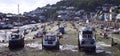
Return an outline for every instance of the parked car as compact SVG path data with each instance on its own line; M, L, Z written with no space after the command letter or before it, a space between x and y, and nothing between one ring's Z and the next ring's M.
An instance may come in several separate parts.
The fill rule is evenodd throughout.
M34 25L33 27L33 31L35 31L39 29L37 25Z
M105 26L104 25L100 25L99 27L100 29L104 29Z
M34 21L30 21L29 24L36 24L38 22Z
M119 29L115 29L111 32L114 34L120 34L120 28Z
M40 31L35 35L35 38L38 38L43 37L43 33L44 32Z
M59 32L62 32L60 33L65 34L65 30L64 27L59 27Z
M43 34L45 35L47 32L47 30L46 29L42 29Z
M13 25L11 24L0 23L0 29L12 29L13 27Z
M24 37L21 35L17 33L12 33L9 40L9 49L13 49L22 48L24 47Z
M55 49L59 50L59 37L56 37L58 36L53 33L50 33L46 34L47 35L43 38L42 43L42 48L45 49Z
M61 38L64 36L61 35L64 35L60 32L58 32L57 35L60 39Z
M96 31L95 27L91 27L92 31Z
M114 27L109 27L110 29L114 29Z
M103 32L99 34L101 35L101 36L106 39L109 39L110 37L107 32Z
M25 34L25 30L20 28L18 29L19 28L15 29L11 29L11 32L14 33L18 33L22 35L23 37Z
M87 27L85 27L81 29L79 33L78 42L78 46L79 50L83 50L82 49L86 51L86 50L89 51L95 52L96 50L96 42L95 37L91 28Z
M13 25L16 26L23 26L23 23L17 22L13 22Z
M105 27L104 30L106 31L110 31L110 28L109 27Z
M57 22L57 26L60 26L61 22Z

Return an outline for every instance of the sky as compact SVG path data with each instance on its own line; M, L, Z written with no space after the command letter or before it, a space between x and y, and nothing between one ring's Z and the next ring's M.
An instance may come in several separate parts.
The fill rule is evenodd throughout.
M0 12L7 13L11 13L18 14L18 3L19 5L20 10L19 8L19 10L22 15L24 12L28 12L33 10L37 8L38 7L42 7L48 4L54 4L59 1L61 0L0 0Z

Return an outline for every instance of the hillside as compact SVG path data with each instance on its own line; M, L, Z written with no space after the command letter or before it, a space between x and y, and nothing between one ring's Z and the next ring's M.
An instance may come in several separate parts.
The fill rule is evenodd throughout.
M55 18L59 15L56 14L57 11L62 10L66 10L67 7L74 7L74 11L78 11L82 9L83 10L85 10L85 12L96 12L96 9L99 7L101 7L105 4L111 4L113 6L119 6L120 4L120 0L62 0L56 3L57 4L49 5L49 4L44 7L43 7L39 9L38 8L35 10L34 11L33 14L36 14L38 16L43 16L47 18L52 18L50 19ZM40 11L40 13L38 13L42 8L42 12ZM34 13L36 10L37 13ZM29 14L32 12L28 13Z
M119 5L120 4L120 0L63 0L59 2L55 5L58 6L72 6L76 7L77 10L82 9L89 11L93 11L99 6L103 6L101 5L106 4Z

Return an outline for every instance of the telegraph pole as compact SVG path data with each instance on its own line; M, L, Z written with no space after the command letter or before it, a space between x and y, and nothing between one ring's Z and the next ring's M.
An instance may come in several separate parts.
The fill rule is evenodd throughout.
M19 3L18 5L18 16L19 14Z
M110 15L109 16L109 20L112 21L112 6L109 10Z
M19 3L18 5L18 23L20 23L20 16L19 7ZM19 26L18 28L18 34L19 32Z

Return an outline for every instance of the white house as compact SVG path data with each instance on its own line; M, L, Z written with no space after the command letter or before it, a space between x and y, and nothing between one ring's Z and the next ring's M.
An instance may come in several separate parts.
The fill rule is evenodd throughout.
M119 13L116 17L117 20L120 20L120 15Z

